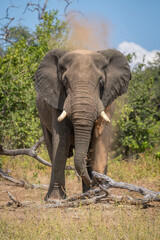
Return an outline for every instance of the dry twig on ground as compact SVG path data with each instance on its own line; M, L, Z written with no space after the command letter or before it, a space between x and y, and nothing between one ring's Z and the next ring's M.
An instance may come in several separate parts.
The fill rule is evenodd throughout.
M48 185L40 184L32 184L24 181L18 180L12 177L7 174L0 168L0 176L4 179L13 183L14 183L19 186L27 188L38 189L48 189Z
M127 189L127 190L139 193L145 196L141 199L132 198L128 196L127 195L128 200L137 203L145 204L150 202L154 202L155 201L160 202L160 192L157 192L149 190L146 188L139 186L122 182L118 182L107 176L103 174L98 173L94 171L92 173L94 178L100 182L104 181L103 182L103 184L101 187L102 190L110 188L114 188ZM119 196L117 199L117 201L119 197L119 202L121 199L124 200L124 198L123 196ZM114 199L114 197L117 198L113 195L110 197Z
M16 204L17 207L23 206L23 204L19 201L8 191L5 191L9 194L8 195L12 202L10 202L7 204L8 206L12 205L12 203Z
M142 187L127 183L114 181L114 180L107 176L96 172L92 172L94 177L97 181L102 182L103 180L103 182L102 186L101 183L98 188L90 190L88 192L69 197L65 199L59 200L48 200L47 203L40 205L33 205L32 203L28 205L22 203L18 206L36 207L41 208L55 208L74 207L80 207L78 206L100 203L106 203L113 202L126 204L131 204L138 205L136 204L147 206L146 204L150 202L156 202L154 201L160 202L160 192L158 192L152 191ZM117 196L112 194L108 192L108 188L113 188L128 189L126 190L137 192L143 195L145 196L141 199L134 198L129 196Z

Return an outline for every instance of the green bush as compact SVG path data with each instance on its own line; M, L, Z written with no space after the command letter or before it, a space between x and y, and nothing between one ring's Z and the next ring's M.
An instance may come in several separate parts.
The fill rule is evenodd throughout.
M26 147L31 146L34 141L38 139L41 134L40 122L38 116L35 103L35 94L33 78L36 70L41 60L45 54L47 52L53 47L63 47L67 36L67 30L65 24L58 19L57 15L57 11L52 11L54 12L45 13L42 22L36 27L35 37L29 42L23 37L7 49L4 56L0 58L0 142L4 144L7 147Z
M159 105L159 101L160 97L156 87L160 81L157 77L157 72L160 71L160 65L158 60L153 69L153 65L151 65L144 70L140 69L144 65L140 65L132 71L132 79L129 86L128 93L116 101L117 109L113 122L114 128L115 134L114 132L113 148L117 156L121 155L125 158L129 157L142 152L149 148L153 148L160 140L160 124Z

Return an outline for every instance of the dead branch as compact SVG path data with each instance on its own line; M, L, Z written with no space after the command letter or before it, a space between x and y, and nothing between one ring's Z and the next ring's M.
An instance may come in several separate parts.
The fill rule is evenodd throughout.
M8 29L10 25L15 19L14 17L9 17L9 12L10 8L18 8L12 4L13 5L9 6L6 10L6 14L5 17L1 18L0 21L5 20L7 20L7 23L4 25L0 24L3 28L3 32L5 33L1 33L0 35L0 37L1 35L0 40L7 42L11 44L13 44L13 43L12 41L8 39L9 33L9 29Z
M6 10L6 14L5 17L1 18L0 17L0 21L1 23L4 19L6 23L4 24L0 23L3 29L3 33L0 33L0 40L12 44L15 42L13 40L12 42L9 38L8 40L9 32L9 28L11 24L15 19L15 17L11 17L9 14L9 10L12 8L19 8L12 4L13 5L9 6ZM40 20L42 19L47 6L48 0L45 0L44 4L42 7L39 3L37 4L32 3L28 2L26 6L24 12L23 10L23 14L28 10L32 12L37 11L38 13L38 19ZM32 38L28 40L28 42L30 41L35 37L32 37Z
M20 186L24 187L25 184L24 181L21 181L13 178L7 174L1 169L0 170L0 176L4 179L8 181L12 182Z
M7 206L11 206L13 201L13 203L15 203L17 207L28 207L45 208L59 208L78 207L86 205L95 204L99 202L104 198L106 197L106 194L98 195L99 196L94 196L90 198L84 197L78 198L77 200L76 195L74 200L70 198L69 198L62 200L54 200L46 204L38 205L32 204L32 202L21 202L16 199L12 194L7 191L9 197L12 201L10 204L10 201L7 205ZM84 195L86 194L81 194Z
M23 155L27 155L34 158L40 162L41 163L49 167L50 167L53 165L49 162L48 162L39 156L37 155L36 151L39 146L44 142L44 137L42 137L30 148L26 148L16 149L12 150L4 149L2 144L0 144L0 155L12 156ZM66 170L74 170L77 177L79 178L79 176L74 167L70 166L66 166L65 169Z
M108 191L103 185L99 185L100 189L105 192L106 192L107 199L106 197L105 201L111 202L110 201L118 203L127 203L133 205L142 204L141 199L137 199L126 195L124 196L117 196L113 194L112 194L109 192Z
M8 193L9 197L14 204L16 204L17 207L23 206L23 204L19 201L8 191L5 191ZM12 204L7 204L10 205Z
M69 6L70 5L75 1L73 0L68 1L70 0L64 0L66 3L66 5L64 9L64 14L66 17L67 13L67 9Z
M125 203L126 203L134 205L140 204L138 205L145 205L150 202L156 201L160 202L160 192L155 192L142 187L131 184L120 182L115 181L107 176L96 172L92 172L94 179L98 180L100 183L103 179L103 185L100 184L98 188L88 191L88 192L73 196L63 200L48 200L49 204L41 206L40 207L52 208L65 207L78 207L84 205L88 205L94 203L104 203L108 202ZM141 199L134 198L129 196L118 196L114 195L109 192L108 193L108 188L113 188L128 189L126 190L137 192L145 196ZM102 191L106 193L102 195Z
M92 173L94 178L100 182L104 181L103 182L104 189L113 188L127 189L127 190L139 193L144 196L143 198L139 200L140 199L132 199L132 200L143 203L144 204L155 201L160 201L160 192L157 192L149 190L146 188L139 186L122 182L118 182L107 176L103 174L98 173L94 171Z
M76 169L72 166L67 166L66 165L65 170L74 170ZM79 175L78 174L78 176L79 176Z
M96 196L95 196L91 198L81 199L77 201L70 201L72 202L61 200L63 201L59 200L58 202L58 200L53 203L49 204L46 204L38 206L40 208L56 208L71 207L78 207L86 205L89 205L94 203L95 204L101 201L101 199L105 198L106 196L106 194L102 194L104 195Z
M44 159L37 155L36 151L39 146L41 145L44 140L44 137L41 137L31 148L25 149L19 149L11 150L3 149L3 147L0 143L0 155L14 156L21 155L27 155L32 157L39 161L41 163L47 166L51 167L51 163L48 162L44 160Z
M32 12L37 11L38 13L38 18L39 20L43 19L43 16L47 6L48 0L45 0L45 2L42 8L41 6L38 2L38 4L31 3L27 3L26 7L23 13L24 14L27 10Z
M40 162L41 163L49 167L53 166L48 162L39 156L37 155L36 151L40 145L44 142L44 137L42 137L30 148L19 149L11 150L5 149L4 150L3 145L0 144L0 155L12 156L23 155L27 155L34 158ZM66 166L65 169L68 170L75 170L75 168L71 166Z
M21 187L29 188L36 189L34 188L39 189L48 189L48 185L38 184L32 184L24 181L18 180L12 177L7 174L1 169L0 170L0 176L4 179L8 181L12 182Z
M160 193L158 192L151 191L145 188L144 188L134 185L126 183L120 182L115 181L107 176L100 174L96 172L92 172L93 176L97 180L101 182L103 179L103 185L99 185L99 187L95 189L89 190L88 192L69 197L67 199L59 200L49 200L48 199L47 204L37 205L21 203L21 201L19 206L23 206L41 208L58 208L73 207L77 207L85 205L100 203L106 203L113 202L127 204L125 203L137 205L148 206L147 203L155 201L160 201ZM134 198L129 196L118 196L114 195L109 192L108 193L108 188L117 188L126 189L130 191L134 191L139 193L143 195L145 195L145 197L141 199ZM20 201L15 200L18 202Z
M83 199L95 197L95 195L96 195L100 194L101 190L98 188L94 189L93 189L81 194L79 194L69 197L65 199L59 200L52 200L48 199L47 202L48 203L53 203L53 204L58 202L62 203L73 202L79 200L83 200Z
M23 181L15 179L7 174L0 168L0 176L4 179L11 182L16 184L17 185L21 187L36 189L48 189L48 185L40 184L33 184Z
M103 182L103 184L99 184L99 187L95 189L89 190L88 192L69 197L67 199L59 200L47 200L47 204L42 205L37 207L55 208L60 207L76 207L84 205L88 205L90 204L100 202L98 203L111 202L122 203L126 203L134 205L145 205L150 202L156 202L154 201L160 202L160 192L157 192L146 189L146 188L122 182L118 182L105 175L98 173L93 171L92 173L94 178L95 179L100 182L104 181ZM45 189L49 187L46 185L31 184L24 181L20 181L16 179L13 178L7 174L1 169L0 170L0 176L5 179L19 185L20 186L28 188ZM141 199L138 199L133 197L127 196L118 196L114 195L109 192L108 191L109 188L113 188L128 189L126 190L137 192L145 196ZM105 192L105 194L101 193ZM23 202L22 205L24 206Z

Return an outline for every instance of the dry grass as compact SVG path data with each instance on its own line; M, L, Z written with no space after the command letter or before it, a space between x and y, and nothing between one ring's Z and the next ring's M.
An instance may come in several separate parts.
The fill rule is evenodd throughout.
M139 209L135 207L117 206L113 206L107 205L102 206L100 205L96 206L92 205L88 207L73 209L49 209L51 210L34 209L30 210L26 209L18 209L13 212L6 210L1 216L1 221L0 225L1 233L1 239L66 239L116 239L129 239L133 240L138 239L159 239L160 225L160 218L159 209L155 207L152 209Z
M116 204L100 204L80 207L78 208L52 209L22 208L6 207L0 208L0 239L13 239L17 240L22 239L47 239L59 240L92 239L98 240L105 239L119 239L128 240L149 239L156 240L160 239L160 207L159 203L151 204L150 208L144 209L142 207ZM159 191L160 185L159 178L160 166L159 161L155 160L151 155L142 155L138 161L130 163L124 162L120 162L116 160L109 162L109 168L108 175L116 180L128 182L141 185L150 189ZM3 157L3 168L12 170L11 175L22 180L26 180L33 183L40 183L49 184L50 168L44 167L34 160L28 157L10 158ZM5 181L1 180L0 183L0 205L4 205L9 201L6 190L10 191L19 201L31 201L34 203L42 203L45 195L46 191L42 190L38 190L26 189L18 187ZM67 193L69 196L81 192L81 183L79 183L74 173L75 172L67 172L66 177ZM122 190L116 190L116 194L122 194ZM41 153L45 156L45 151Z

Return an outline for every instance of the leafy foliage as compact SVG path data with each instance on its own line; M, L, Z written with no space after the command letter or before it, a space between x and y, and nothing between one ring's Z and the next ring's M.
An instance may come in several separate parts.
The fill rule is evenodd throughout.
M0 57L0 141L8 147L24 147L31 146L40 135L40 124L35 104L35 94L33 78L36 70L41 60L47 51L48 51L53 47L63 47L67 34L66 25L57 18L57 11L52 11L54 12L45 13L42 22L37 26L35 34L36 38L32 39L28 45L27 39L23 36L12 46L8 48L3 57Z
M24 39L28 39L32 37L32 34L30 32L28 27L19 25L18 26L14 26L9 28L8 30L9 34L7 38L7 39L12 41L13 42L17 42L23 37ZM3 28L2 31L3 33Z
M160 83L160 78L159 74L160 70L160 54L159 59L153 64L151 64L142 71L143 64L134 69L132 73L132 79L129 86L128 93L122 99L117 101L117 110L114 121L115 133L113 145L117 155L121 155L125 158L143 152L149 148L153 148L160 140L160 116L159 112L160 102L159 103L160 97L159 91L157 91L157 88Z

